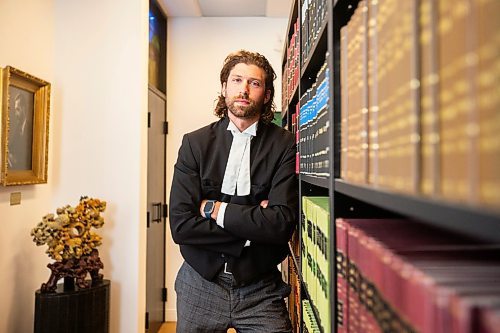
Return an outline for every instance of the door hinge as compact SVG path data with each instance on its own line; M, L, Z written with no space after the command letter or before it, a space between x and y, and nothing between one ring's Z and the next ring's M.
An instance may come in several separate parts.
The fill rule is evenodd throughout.
M163 287L165 288L162 288L162 300L163 302L167 302L167 288Z
M168 204L163 204L163 218L167 218L168 216Z
M152 127L151 126L151 112L148 112L148 128Z
M149 329L149 312L146 312L145 315L145 328L146 330Z
M148 210L147 215L147 228L151 227L150 226L150 213Z
M168 122L166 121L164 121L163 126L163 134L166 134L164 135L168 134Z

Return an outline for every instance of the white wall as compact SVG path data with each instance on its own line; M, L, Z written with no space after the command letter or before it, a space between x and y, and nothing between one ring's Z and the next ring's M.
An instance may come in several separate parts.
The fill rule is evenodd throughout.
M0 187L0 284L1 288L0 307L0 332L24 333L33 331L34 310L34 292L48 279L49 273L46 265L49 261L42 248L36 246L31 240L30 231L44 215L53 208L52 195L55 187L53 183L54 176L53 167L49 168L49 184L24 186ZM50 82L54 82L54 0L0 0L0 68L10 65ZM11 192L21 192L22 198L21 205L10 207L9 200ZM54 161L54 142L51 137L49 144L49 167ZM54 123L52 118L49 126L53 127Z
M0 66L12 65L52 83L52 102L50 131L48 184L0 188L0 284L3 288L0 303L0 332L24 333L33 331L34 292L49 277L49 270L45 266L50 260L44 253L46 247L36 247L28 233L44 215L65 204L77 204L80 195L94 196L108 201L108 208L104 215L107 224L98 231L104 237L100 252L105 266L104 276L112 281L110 332L144 332L145 292L146 207L147 99L148 0L0 0ZM23 198L21 206L9 206L9 194L21 190Z
M105 266L104 276L111 280L111 332L143 332L145 308L145 283L147 132L148 0L61 0L56 2L55 49L55 60L56 84L54 91L56 113L54 119L56 126L52 136L55 142L55 155L52 161L55 176L51 180L54 185L54 203L76 202L81 194L105 199L108 204L105 214L106 223L101 232L104 238L100 253Z
M218 119L213 114L216 99L220 92L219 74L225 57L231 52L241 49L259 52L268 58L278 76L275 82L275 103L279 109L281 105L281 60L287 23L287 19L281 18L168 18L167 57L167 116L169 123L169 133L167 137L167 197L169 197L173 169L183 134L196 129ZM174 244L168 230L167 235L167 270L166 283L168 291L168 301L166 307L166 319L176 320L174 281L178 270L182 262L178 246Z

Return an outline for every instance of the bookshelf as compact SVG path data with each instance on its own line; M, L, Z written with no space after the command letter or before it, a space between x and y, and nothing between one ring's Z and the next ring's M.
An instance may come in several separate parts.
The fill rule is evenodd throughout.
M437 17L457 14L452 8L470 8L472 13L469 25L482 21L473 32L460 28L469 43L456 52L471 52L470 40L480 46L488 42L486 28L499 30L498 23L494 23L493 14L499 6L495 1L461 1L457 4L446 0L435 1L426 0L398 2L387 0L294 0L290 14L283 56L282 71L288 77L290 57L286 55L292 40L296 48L299 44L298 79L287 79L294 85L283 90L288 92L283 104L283 127L305 136L298 137L299 193L301 197L329 197L329 278L330 319L327 325L319 325L318 332L337 332L338 309L335 222L339 218L394 218L415 220L422 224L455 234L460 234L486 244L500 244L500 178L484 167L486 163L496 169L500 169L500 150L497 146L482 154L479 141L490 142L500 140L499 134L494 134L481 118L488 116L499 124L498 99L492 98L492 89L475 82L475 77L485 73L492 60L478 50L477 66L470 58L463 62L472 86L470 96L458 96L464 104L469 97L479 107L479 102L490 96L495 106L490 103L479 110L473 110L458 120L469 119L475 126L463 126L459 129L467 136L466 151L450 153L446 145L452 145L454 139L446 124L446 85L435 87L431 79L438 75L448 84L455 81L465 84L462 77L448 77L447 61L459 61L461 57L447 50L452 47L438 40L449 40L438 28ZM311 170L301 158L311 155L311 134L301 122L305 105L302 100L304 95L314 98L319 85L318 76L325 66L328 70L329 97L326 104L328 128L326 134L329 150L321 156L326 158L328 171L316 174L315 161ZM287 263L298 272L299 285L291 287L299 289L300 301L306 300L316 321L321 324L322 318L309 286L305 283L302 268L306 264L302 258L303 244L302 224L306 223L301 199L301 221L294 239L298 244L290 245L292 257ZM391 95L399 95L401 100L391 101L388 105L406 104L406 108L401 113L400 123L406 121L404 132L397 132L385 120L393 115L385 110L379 113L379 106ZM354 74L341 60L348 58L362 84L360 90L351 95L342 73ZM398 59L384 53L378 45L391 42L391 38L408 41L400 48L403 56ZM348 54L342 38L349 25L351 35L363 33L353 54ZM361 113L346 125L346 109L356 102ZM295 309L289 304L299 321L296 325L296 331L305 332L302 308ZM387 28L396 23L408 35L393 36ZM401 73L399 77L379 75L386 61L392 61L386 72ZM376 13L386 14L396 8L397 15L388 16L392 21L385 22ZM393 149L387 144L392 137L398 137L401 148ZM405 173L393 182L392 176L400 171L391 164L405 169ZM402 90L390 82L408 83L408 90ZM326 11L324 18L314 17L309 21L311 13L318 15L323 7ZM483 139L468 133L481 128ZM314 31L304 31L304 22L312 26ZM441 136L443 144L436 143L435 136ZM353 177L347 174L348 169L358 173ZM373 136L375 126L383 132ZM400 159L382 159L386 154ZM373 79L385 86L379 89ZM437 47L446 48L446 52L438 52ZM348 137L349 132L363 135ZM355 11L365 5L366 11ZM453 158L457 160L454 171ZM347 95L353 102L350 106ZM390 133L384 137L385 129ZM356 19L358 26L353 28Z

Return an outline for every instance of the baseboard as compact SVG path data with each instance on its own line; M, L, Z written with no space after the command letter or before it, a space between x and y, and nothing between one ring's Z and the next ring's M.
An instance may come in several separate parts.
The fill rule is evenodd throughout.
M165 321L170 322L175 322L177 319L176 309L166 309L165 314Z

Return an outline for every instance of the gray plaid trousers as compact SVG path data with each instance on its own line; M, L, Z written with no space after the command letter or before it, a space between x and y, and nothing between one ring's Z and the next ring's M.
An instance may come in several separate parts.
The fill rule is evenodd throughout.
M291 325L284 299L290 292L290 287L282 281L281 274L277 271L248 286L238 287L233 286L234 279L232 275L221 272L214 281L208 281L201 276L188 264L184 262L179 271L175 283L175 288L177 295L177 333L226 333L228 328L233 327L240 333L292 333Z

